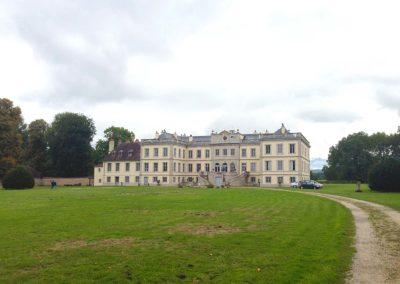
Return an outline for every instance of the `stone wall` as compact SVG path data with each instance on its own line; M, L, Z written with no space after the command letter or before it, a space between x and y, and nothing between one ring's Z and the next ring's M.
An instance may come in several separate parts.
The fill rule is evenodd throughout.
M45 177L41 178L35 179L35 185L38 186L49 186L51 185L51 181L56 181L57 185L60 186L74 185L89 186L93 185L93 178L85 177L73 177L69 178L51 177Z

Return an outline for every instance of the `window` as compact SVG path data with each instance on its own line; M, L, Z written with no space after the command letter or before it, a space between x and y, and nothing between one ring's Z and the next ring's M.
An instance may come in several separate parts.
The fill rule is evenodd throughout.
M269 176L265 177L265 183L271 183L271 178L272 177Z
M278 177L278 184L282 184L283 182L283 177Z
M183 158L185 158L185 152L187 151L183 150Z
M168 163L167 162L163 162L163 171L166 172L168 171Z
M136 171L140 171L140 162L136 162Z
M148 177L144 177L143 182L146 186L148 183Z
M111 177L107 177L107 182L110 183L111 181Z
M230 155L233 156L235 155L235 149L230 149Z
M188 164L188 171L191 172L193 171L193 165L192 164Z
M149 150L150 149L146 148L144 150L144 155L145 157L149 157Z
M296 177L290 177L290 182L292 183L296 182Z
M283 154L283 144L277 144L277 153L279 154Z
M116 176L115 179L115 183L118 184L119 182L119 176Z
M129 183L129 176L125 176L125 183Z
M256 177L252 177L250 178L251 182L252 183L256 183Z
M247 155L247 151L244 147L244 149L242 149L242 157L246 157Z
M251 148L251 157L256 157L256 149L255 148Z
M181 163L178 163L178 172L181 172Z
M227 156L228 150L227 149L223 149L223 156Z
M199 172L201 171L201 164L197 164L196 167L196 171Z
M179 159L181 156L181 149L179 147L178 154Z
M295 154L295 144L291 144L289 145L290 147L290 154Z
M149 163L145 162L147 163L144 163L144 171L147 172L149 171Z
M154 172L158 172L158 163L154 163L153 166L153 170Z
M191 158L189 159L193 158L193 152L194 151L190 150L188 152L188 158Z
M256 171L256 164L257 163L253 162L251 164L251 170L252 172Z
M279 171L283 171L283 161L282 160L278 160L277 163L277 170Z
M155 175L153 178L153 182L156 183L158 182L158 179Z
M128 153L128 157L132 157L133 155L133 150L129 150Z
M153 153L154 157L158 157L158 151L159 153L158 149L159 150L158 148L154 148L153 150L154 152Z
M123 150L119 150L121 151L118 151L118 156L121 157L123 156Z
M111 163L107 163L107 170L109 173L112 169L112 164Z
M98 179L98 182L101 183L101 179Z
M173 166L173 171L176 172L176 163L174 161Z
M173 183L175 183L176 182L176 178L174 176L173 178Z
M139 183L140 179L140 177L139 176L135 176L135 182L138 183Z
M166 157L168 156L168 149L169 148L165 147L163 149L163 156Z
M120 163L116 163L116 172L119 172L120 168Z
M271 171L272 169L272 162L270 161L265 161L265 171Z
M289 167L290 171L295 171L296 169L296 161L294 160L290 160L289 163Z
M168 177L162 177L162 182L165 183L166 183L168 179L166 178Z
M197 150L197 158L201 158L201 150Z
M126 163L125 166L125 171L128 172L130 171L130 163Z
M211 150L207 149L205 151L205 157L208 158L210 157L210 151Z
M219 149L215 149L215 155L218 156L219 156Z
M173 156L176 157L176 148L174 148L173 151Z
M208 172L210 171L210 165L211 164L207 163L205 165L205 171Z
M182 166L182 171L185 172L185 163L183 163Z
M265 145L265 154L271 154L271 145Z
M101 172L101 168L99 166L98 171L99 172Z
M247 171L247 164L246 163L242 163L241 165L242 171L243 172Z

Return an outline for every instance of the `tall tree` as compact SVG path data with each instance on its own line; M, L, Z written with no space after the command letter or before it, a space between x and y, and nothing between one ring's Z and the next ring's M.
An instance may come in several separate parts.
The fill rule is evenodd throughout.
M368 177L368 171L373 160L373 155L371 152L372 146L370 137L365 132L358 132L360 133L351 134L339 141L337 145L331 147L329 152L328 161L327 159L328 166L324 167L324 174L328 179L345 180L355 180L366 181Z
M131 131L125 128L121 127L119 127L111 126L104 130L104 138L106 139L99 139L96 144L94 152L94 158L93 156L94 161L96 164L102 162L105 156L108 152L108 141L112 139L113 141L114 139L115 145L116 145L121 142L125 142L132 141L135 139L135 134Z
M10 99L2 98L0 100L0 178L4 176L5 172L16 165L20 161L21 157L23 138L23 132L25 127L21 113L21 109L18 107L14 107L13 103Z
M57 114L48 131L48 137L50 154L52 162L52 165L56 175L64 177L83 176L88 175L92 170L92 151L91 142L96 131L93 120L81 114L71 113L68 112Z
M28 141L25 156L26 164L38 171L43 175L48 174L50 163L48 149L47 133L49 126L47 122L42 119L32 121L29 125L27 130L28 136Z

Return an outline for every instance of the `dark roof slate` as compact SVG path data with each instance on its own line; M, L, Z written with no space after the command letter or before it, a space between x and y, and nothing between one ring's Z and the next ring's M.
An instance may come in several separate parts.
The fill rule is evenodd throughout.
M140 159L140 152L141 146L140 142L126 142L118 145L117 145L116 149L107 155L104 159L104 161L139 161Z

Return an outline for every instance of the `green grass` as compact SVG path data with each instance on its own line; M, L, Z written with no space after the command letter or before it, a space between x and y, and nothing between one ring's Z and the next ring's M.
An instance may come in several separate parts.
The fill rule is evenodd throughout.
M368 185L364 184L361 187L362 191L361 193L355 192L356 186L355 184L325 184L323 189L317 191L317 192L337 195L349 197L362 200L369 201L384 205L400 211L400 193L384 193L380 192L372 191L368 188Z
M338 203L312 196L260 189L226 189L128 188L59 188L55 190L41 188L32 190L14 191L0 190L0 282L133 282L137 283L160 282L217 282L222 283L239 282L264 283L342 283L354 252L352 247L354 226L350 212Z

